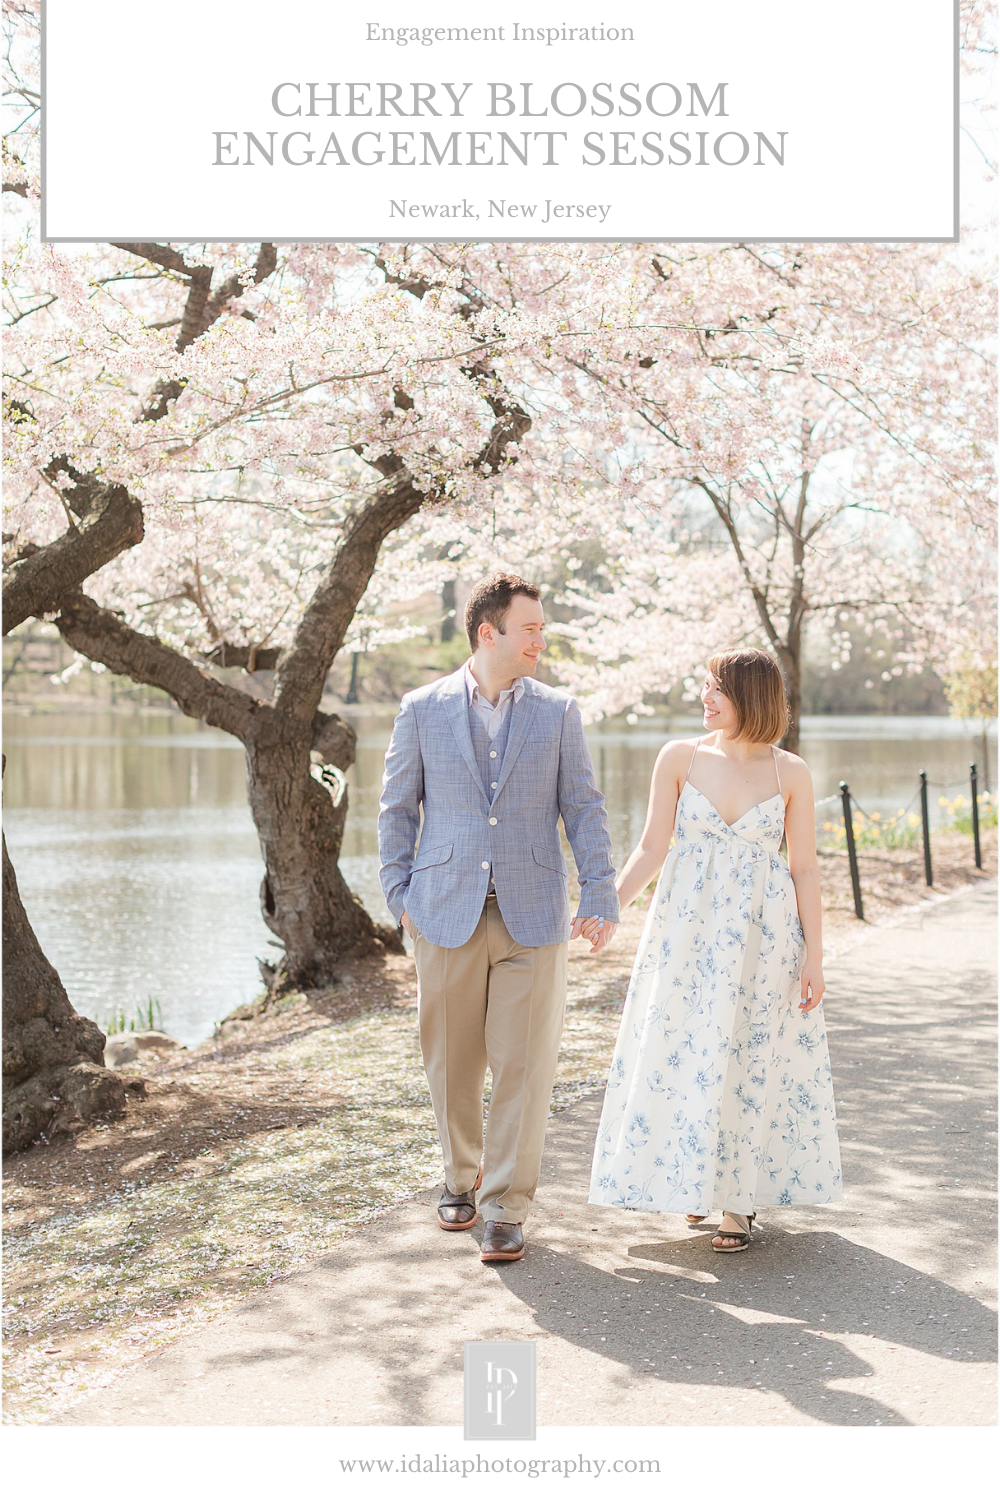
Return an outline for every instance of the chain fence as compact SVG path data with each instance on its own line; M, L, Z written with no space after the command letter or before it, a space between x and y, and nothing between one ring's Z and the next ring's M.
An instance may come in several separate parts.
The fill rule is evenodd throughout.
M858 850L922 850L926 885L933 886L932 821L936 832L954 832L971 837L976 868L983 869L981 837L982 829L997 826L997 798L992 792L979 790L977 764L971 763L967 781L945 783L934 781L921 770L917 787L908 804L892 814L866 810L850 790L848 782L842 780L839 792L816 803L817 845L822 851L847 853L856 916L864 921L863 897L858 862ZM932 794L937 792L936 811L932 819Z

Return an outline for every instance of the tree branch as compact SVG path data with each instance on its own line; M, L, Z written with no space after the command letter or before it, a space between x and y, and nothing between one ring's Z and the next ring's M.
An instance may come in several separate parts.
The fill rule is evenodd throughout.
M239 277L235 275L228 278L214 295L209 298L204 310L204 325L201 332L215 321L225 308L229 301L242 294L245 289ZM277 265L277 254L275 245L265 241L260 247L250 285L258 285L272 274Z
M47 479L65 471L74 481L73 489L59 492L81 523L43 547L27 547L5 571L3 598L3 631L5 635L30 616L43 615L58 608L60 599L125 549L137 544L144 537L141 503L122 485L106 485L92 475L79 474L65 458L58 458L46 468Z
M237 275L229 276L215 294L211 295L213 267L199 264L191 265L172 247L149 242L112 242L117 248L158 265L185 277L189 288L175 343L176 350L183 352L215 322L230 301L244 290L242 280ZM185 382L178 379L158 382L140 416L143 422L159 420L183 391ZM274 243L262 242L249 285L258 285L273 273L277 263L277 252Z
M729 507L707 482L695 475L690 482L702 489L710 500L728 535L747 585L753 598L758 615L769 641L780 653L783 647L769 609L766 594L754 579Z
M348 525L325 578L311 598L288 649L280 656L275 683L274 707L301 717L311 716L318 706L327 675L374 570L382 543L427 501L436 498L436 492L418 488L408 474L402 457L392 452L365 460L389 483ZM531 426L531 419L517 403L491 390L483 394L497 418L485 445L471 462L473 469L496 472L505 459L507 446L518 441ZM477 383L496 384L494 373L474 367L464 372ZM410 399L405 390L394 390L395 404L405 410Z
M507 446L518 443L532 426L532 419L517 402L505 396L500 397L490 393L484 393L486 400L497 419L493 426L488 440L473 462L473 467L495 474L505 460ZM472 371L464 371L471 378L494 381L495 377L492 371Z
M120 553L143 540L142 504L123 486L104 484L97 475L78 472L64 455L51 460L42 475L50 483L62 472L74 481L72 490L59 489L59 496L82 522L49 544L26 547L4 574L3 634L33 615L43 615L57 609L62 596L79 588L86 579ZM212 267L189 265L174 248L153 243L116 242L116 247L189 280L190 286L176 347L182 349L214 322L242 284L237 277L229 277L213 298L210 294ZM183 390L184 381L159 382L139 419L145 422L160 420ZM264 242L258 251L251 283L258 284L274 271L277 261L275 245ZM31 411L20 403L11 403L11 410L22 420L35 420Z
M181 254L170 246L166 246L151 242L111 242L114 247L139 258L161 265L164 269L171 270L183 275L190 276L194 270L207 270L204 266L192 267L186 262Z
M166 691L185 713L246 741L261 713L272 713L270 706L227 684L221 683L170 646L131 628L121 616L102 607L81 591L62 598L61 611L55 622L66 643L92 660L102 662L109 670Z
M342 771L346 771L354 763L357 737L353 727L337 716L316 711L313 722L312 750L320 754L324 762L335 766Z
M489 440L473 463L474 468L496 472L504 458L507 445L519 442L532 425L531 418L518 403L505 392L495 372L485 361L486 342L474 364L463 368L463 373L478 387L497 418ZM374 262L386 280L411 294L420 302L432 289L440 289L442 283L435 283L424 277L408 277L390 271L384 256L376 254ZM483 295L471 284L463 269L463 281L459 290L465 300L458 310L459 315L467 322L485 306ZM402 409L409 409L414 402L399 389L394 392L395 404Z
M269 647L256 647L252 645L237 645L223 641L220 641L202 655L205 661L223 668L241 667L250 672L272 670L276 667L281 653L281 648Z
M343 536L324 577L314 593L276 670L274 707L301 719L312 719L318 707L325 680L375 568L381 546L387 537L416 513L431 495L414 484L397 455L386 455L372 464L390 477L390 483L346 525Z
M403 458L391 451L376 457L361 456L387 481L383 490L348 524L324 578L308 603L290 644L278 660L274 691L275 710L300 718L312 718L318 708L326 678L376 566L380 548L387 537L405 523L436 492L420 489L408 474ZM482 391L497 420L484 447L472 461L472 468L496 472L504 460L508 445L518 442L531 425L531 419L520 405L505 395L494 372L479 361L463 371ZM390 276L381 261L382 272L421 299L431 287L424 280L409 282ZM408 411L414 404L408 394L397 386L393 393L395 407Z

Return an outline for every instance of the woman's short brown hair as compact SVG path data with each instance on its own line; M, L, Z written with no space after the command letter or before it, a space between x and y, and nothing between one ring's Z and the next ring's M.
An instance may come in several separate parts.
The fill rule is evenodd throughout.
M487 622L504 635L503 622L514 597L520 594L536 601L540 600L541 594L538 588L520 576L499 571L490 575L475 586L467 599L465 613L465 625L471 651L475 652L478 645L478 630L481 623Z
M765 651L755 648L741 648L716 654L707 662L707 670L716 680L722 693L730 700L737 713L737 728L735 738L760 743L775 744L786 734L790 721L790 709L781 672L775 660Z

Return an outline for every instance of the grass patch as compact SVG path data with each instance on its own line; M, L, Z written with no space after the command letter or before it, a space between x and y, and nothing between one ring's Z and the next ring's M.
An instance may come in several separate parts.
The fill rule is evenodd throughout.
M122 1006L117 1010L103 1028L107 1036L130 1032L162 1029L162 1014L159 1002L151 996L144 1002L136 1002L132 1016L127 1016Z
M857 810L851 820L855 844L857 850L882 849L916 849L920 843L921 833L920 817L916 814L900 808L896 814L886 815L875 813L869 816ZM835 852L846 850L846 830L842 815L838 822L824 821L821 832L820 846Z
M950 800L944 797L939 798L939 805L943 810L949 829L972 837L973 831L972 816L973 810L971 797L967 798L963 795L959 795L955 798ZM988 792L978 794L976 799L980 832L997 827L998 819L997 797Z

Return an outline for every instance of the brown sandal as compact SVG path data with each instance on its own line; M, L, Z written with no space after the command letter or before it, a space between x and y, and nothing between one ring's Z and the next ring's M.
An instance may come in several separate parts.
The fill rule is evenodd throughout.
M727 1210L725 1215L738 1222L746 1224L746 1231L727 1231L720 1228L711 1243L712 1251L719 1253L738 1253L748 1249L754 1221L756 1216L753 1212L749 1216ZM732 1240L737 1243L726 1245L718 1245L714 1243L715 1238Z

